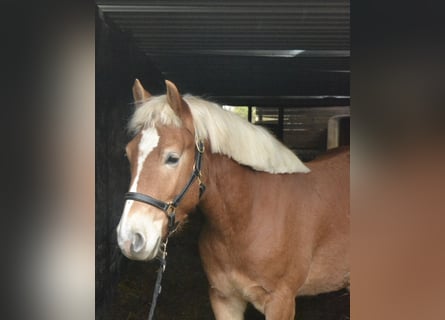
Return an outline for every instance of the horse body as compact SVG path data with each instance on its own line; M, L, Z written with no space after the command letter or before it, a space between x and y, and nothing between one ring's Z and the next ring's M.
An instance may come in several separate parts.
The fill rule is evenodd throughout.
M197 205L206 218L199 242L200 255L210 284L209 294L216 320L242 319L247 303L251 303L270 320L295 319L295 297L299 295L315 294L339 289L349 285L348 241L349 233L349 150L334 151L305 165L290 151L263 129L252 125L208 102L190 97L183 99L173 84L167 81L167 96L153 97L136 81L133 90L137 109L130 122L130 127L136 135L127 147L132 172L131 193L149 195L158 205L132 198L127 201L117 232L119 245L126 256L132 259L152 260L160 250L161 239L167 237L169 232L168 223L173 213L180 225ZM191 172L196 173L198 151L203 156L197 180L190 179ZM163 204L167 205L180 194L181 202L163 212ZM196 141L205 142L205 152L195 145ZM204 183L207 189L200 199L200 189Z
M267 304L277 300L286 305L292 305L296 295L316 294L336 290L346 286L349 280L348 250L349 208L349 154L346 149L307 165L312 169L310 174L272 174L254 171L247 167L241 166L227 157L218 155L209 155L205 158L207 165L204 170L208 187L205 195L201 201L200 207L207 220L201 235L200 242L201 258L210 283L213 309L234 310L229 316L220 318L242 319L246 301L250 302L260 311L264 313L267 309Z

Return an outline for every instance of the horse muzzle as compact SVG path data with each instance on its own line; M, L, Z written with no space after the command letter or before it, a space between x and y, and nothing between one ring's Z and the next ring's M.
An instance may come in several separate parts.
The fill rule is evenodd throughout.
M159 252L162 236L161 229L155 224L136 224L137 228L130 227L119 224L117 228L117 236L118 244L123 254L130 259L137 260L151 260L155 258Z

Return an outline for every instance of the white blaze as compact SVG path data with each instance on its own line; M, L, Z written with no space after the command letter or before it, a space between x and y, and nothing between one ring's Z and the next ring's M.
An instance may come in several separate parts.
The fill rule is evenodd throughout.
M159 143L159 136L155 128L149 128L142 131L142 136L139 145L139 152L137 166L137 170L135 178L133 183L130 189L131 192L137 192L137 186L142 168L146 158L151 152Z

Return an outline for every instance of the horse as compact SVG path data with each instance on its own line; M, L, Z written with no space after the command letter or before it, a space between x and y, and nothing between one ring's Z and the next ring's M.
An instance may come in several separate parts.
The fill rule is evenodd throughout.
M199 253L209 284L209 294L212 310L217 320L243 319L248 302L263 314L267 320L294 320L297 296L318 294L349 287L349 149L335 150L306 163L265 129L253 124L209 101L190 95L181 95L174 83L166 80L166 95L152 96L136 78L133 88L135 110L129 121L128 128L133 137L126 147L131 173L130 189L117 230L118 243L124 256L137 260L152 260L159 254L164 240L187 220L197 207L205 219L199 239Z

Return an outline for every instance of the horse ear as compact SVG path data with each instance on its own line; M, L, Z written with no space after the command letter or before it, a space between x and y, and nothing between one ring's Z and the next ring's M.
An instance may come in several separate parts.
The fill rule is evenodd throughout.
M168 80L165 80L167 91L167 101L172 108L178 116L181 116L182 110L182 99L180 94L174 83Z
M146 90L144 88L138 79L135 79L134 84L132 90L133 94L133 98L136 105L138 107L151 97L151 94Z
M176 114L176 115L180 117L185 124L188 129L193 132L194 130L192 116L189 108L187 104L183 100L179 92L174 83L166 79L167 95L167 101Z

